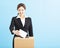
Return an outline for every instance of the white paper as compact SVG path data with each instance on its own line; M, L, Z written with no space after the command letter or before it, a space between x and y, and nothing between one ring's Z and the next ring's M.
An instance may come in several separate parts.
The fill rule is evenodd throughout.
M24 38L26 37L27 33L21 29L18 31L20 32L19 35Z

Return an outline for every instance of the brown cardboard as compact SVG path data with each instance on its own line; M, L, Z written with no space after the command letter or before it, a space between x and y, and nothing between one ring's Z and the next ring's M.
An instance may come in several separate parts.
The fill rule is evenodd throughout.
M15 37L14 42L14 48L34 48L34 38L33 37L25 38Z

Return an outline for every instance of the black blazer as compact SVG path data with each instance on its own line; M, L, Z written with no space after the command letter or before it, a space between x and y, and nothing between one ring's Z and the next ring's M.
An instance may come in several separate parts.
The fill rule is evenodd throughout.
M18 16L16 16L12 18L11 23L9 28L12 34L15 34L11 31L13 30L17 30L21 29L27 32L29 32L29 36L33 36L33 31L31 18L30 17L26 18L25 19L25 25L23 26L20 18L15 18ZM17 36L16 34L15 36Z

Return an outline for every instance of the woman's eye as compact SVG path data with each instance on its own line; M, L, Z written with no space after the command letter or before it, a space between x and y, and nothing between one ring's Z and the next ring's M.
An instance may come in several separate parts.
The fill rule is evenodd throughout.
M24 9L20 9L17 11L24 11Z
M20 11L22 10L17 10Z

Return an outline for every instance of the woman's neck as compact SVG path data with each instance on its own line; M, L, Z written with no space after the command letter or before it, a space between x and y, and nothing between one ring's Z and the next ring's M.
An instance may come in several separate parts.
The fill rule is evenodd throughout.
M21 19L24 19L25 17L25 15L19 15Z

